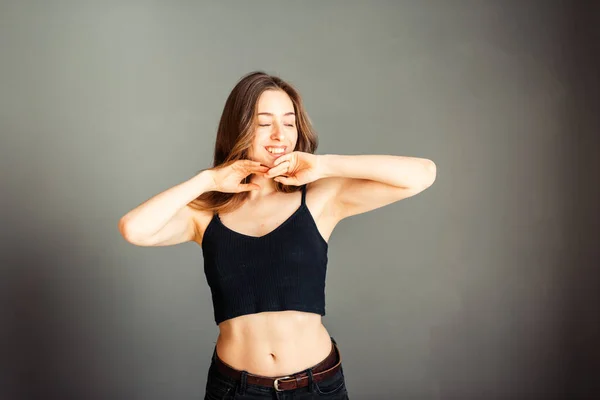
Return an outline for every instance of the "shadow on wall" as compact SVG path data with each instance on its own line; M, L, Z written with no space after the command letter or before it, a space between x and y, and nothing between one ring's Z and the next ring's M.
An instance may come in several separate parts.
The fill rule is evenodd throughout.
M110 327L115 325L110 313L100 308L108 307L106 292L110 290L108 275L91 253L82 250L73 238L55 236L48 240L34 240L20 232L15 231L10 243L5 243L3 268L0 272L1 290L1 338L2 357L0 363L3 377L0 386L0 399L102 399L133 398L117 391L125 386L119 383L119 371L123 369L123 363L107 363L111 357L105 351L110 339ZM102 292L106 297L96 295Z
M600 313L597 308L600 303L600 209L600 190L598 184L600 137L600 61L598 54L600 39L600 2L573 1L569 3L567 19L565 26L565 57L568 61L571 93L568 104L568 122L566 126L570 141L574 146L572 166L565 166L570 172L569 179L565 184L565 191L571 200L572 217L568 229L570 241L569 250L572 257L563 265L564 275L565 323L561 331L562 347L566 349L568 357L564 360L568 399L600 399L600 380L598 376L600 369L600 352L598 345L600 338Z
M563 189L568 212L562 232L567 241L549 265L525 264L529 270L539 268L544 277L555 274L544 291L548 299L552 299L544 309L545 319L528 300L531 296L498 293L499 289L511 287L505 282L470 282L461 294L462 307L431 333L432 368L438 384L438 393L441 399L505 399L509 398L571 400L600 398L600 352L597 347L600 336L600 314L597 306L600 302L600 248L599 244L600 210L600 192L598 183L600 136L600 63L596 55L600 38L600 4L593 2L574 2L568 3L563 11L561 25L565 29L562 42L556 44L557 50L564 53L569 94L565 100L564 149L573 161L564 166ZM540 281L529 280L533 285ZM490 295L497 301L490 301Z

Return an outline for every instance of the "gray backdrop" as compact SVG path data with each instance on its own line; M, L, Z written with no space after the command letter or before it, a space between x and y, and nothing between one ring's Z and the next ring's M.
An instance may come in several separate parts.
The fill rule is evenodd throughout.
M206 375L217 333L200 249L195 243L161 248L138 248L125 242L116 228L119 217L146 199L210 166L217 123L228 92L243 74L258 69L279 75L299 88L320 138L318 153L410 155L434 159L439 169L436 184L418 196L342 222L331 236L325 325L341 345L350 396L354 399L570 399L595 397L599 339L597 250L598 226L597 197L598 64L592 58L598 47L596 6L551 1L432 1L178 2L1 2L0 10L0 129L1 316L0 397L4 399L202 399Z

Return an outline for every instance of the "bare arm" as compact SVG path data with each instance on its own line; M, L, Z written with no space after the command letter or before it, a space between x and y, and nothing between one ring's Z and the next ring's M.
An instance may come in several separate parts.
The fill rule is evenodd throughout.
M319 176L326 179L333 188L332 193L333 204L340 219L366 212L415 195L432 185L436 178L436 166L433 161L422 158L387 155L322 155L319 161Z
M192 178L154 196L130 211L120 219L118 226L123 237L130 243L141 246L166 246L194 240L197 233L194 213L198 213L187 205L204 192L215 190L215 183L210 170L204 170Z

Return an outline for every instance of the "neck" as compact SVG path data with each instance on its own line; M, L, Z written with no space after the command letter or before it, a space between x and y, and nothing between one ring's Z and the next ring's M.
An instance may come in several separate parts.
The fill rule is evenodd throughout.
M257 175L252 175L250 182L258 185L262 188L257 190L252 190L250 193L250 199L254 200L257 199L266 197L272 194L277 192L276 185L278 184L271 178L267 178L263 176Z

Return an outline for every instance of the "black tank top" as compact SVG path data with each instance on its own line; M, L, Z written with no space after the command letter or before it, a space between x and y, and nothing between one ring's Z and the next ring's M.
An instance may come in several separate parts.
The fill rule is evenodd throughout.
M213 307L216 324L231 318L243 315L269 311L297 310L325 315L325 281L328 257L327 255L328 245L320 233L313 217L306 205L306 185L302 185L301 205L289 218L271 232L259 237L250 236L231 230L224 225L216 212L205 231L202 242L205 275L212 294Z

